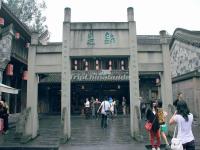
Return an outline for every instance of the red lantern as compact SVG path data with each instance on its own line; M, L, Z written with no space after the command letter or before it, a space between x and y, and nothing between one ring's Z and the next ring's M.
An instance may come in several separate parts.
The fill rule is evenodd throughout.
M28 80L28 71L24 71L22 76L22 80Z
M4 26L4 18L1 18L0 16L0 26Z
M7 66L6 75L11 76L13 76L13 65L12 64L8 64Z
M15 38L18 39L20 38L20 33L18 32L15 33Z
M27 42L26 44L26 48L29 48L30 47L30 43Z

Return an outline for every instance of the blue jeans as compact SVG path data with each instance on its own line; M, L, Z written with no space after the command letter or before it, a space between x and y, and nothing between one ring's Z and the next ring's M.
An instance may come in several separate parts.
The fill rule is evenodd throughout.
M194 139L193 141L183 144L183 148L187 150L195 150L195 144Z

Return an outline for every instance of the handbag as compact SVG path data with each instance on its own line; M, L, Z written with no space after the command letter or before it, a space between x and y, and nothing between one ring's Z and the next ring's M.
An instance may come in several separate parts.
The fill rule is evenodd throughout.
M173 137L171 141L171 150L183 150L183 146L181 140L176 137L175 137L177 126L176 124L174 131Z
M149 131L152 129L152 125L154 125L149 121L148 120L145 124L145 128L148 132Z
M145 129L149 132L152 128L154 122L156 118L156 116L151 124L150 120L149 122L148 120L145 124Z

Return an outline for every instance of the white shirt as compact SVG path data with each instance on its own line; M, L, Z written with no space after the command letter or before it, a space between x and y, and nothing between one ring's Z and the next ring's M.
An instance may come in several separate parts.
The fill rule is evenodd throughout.
M110 102L110 111L113 112L114 112L114 108L115 102L114 100L111 104Z
M86 100L85 107L90 107L90 103L91 102L87 101Z
M178 131L177 138L181 140L182 141L182 145L183 144L193 141L191 140L194 140L194 136L192 132L192 125L193 119L193 115L190 113L188 116L188 121L185 120L181 115L177 114L174 116L174 120L177 122L178 126Z
M104 101L102 102L100 107L102 107L101 110L101 114L107 115L106 114L106 112L105 111L110 109L110 103L108 101Z

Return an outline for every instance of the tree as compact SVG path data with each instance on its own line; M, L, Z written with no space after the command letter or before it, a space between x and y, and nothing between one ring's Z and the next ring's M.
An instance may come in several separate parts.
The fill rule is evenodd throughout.
M46 9L46 3L42 0L4 0L4 2L13 13L18 17L20 21L26 24L32 31L36 31L40 33L43 33L46 29L47 31L47 26L44 24L46 20L46 18L42 13L43 10Z

